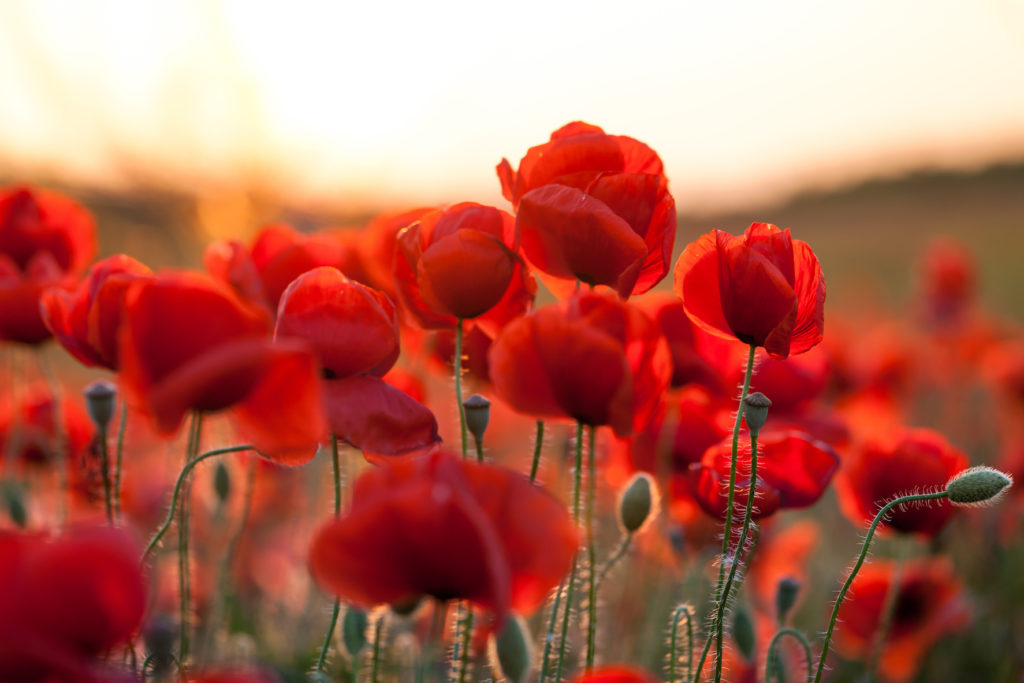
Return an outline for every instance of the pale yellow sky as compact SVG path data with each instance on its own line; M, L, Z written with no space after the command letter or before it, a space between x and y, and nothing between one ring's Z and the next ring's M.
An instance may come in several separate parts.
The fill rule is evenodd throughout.
M920 167L967 167L1024 158L1024 0L659 2L311 2L89 0L0 0L0 169L93 184L163 183L192 192L261 182L294 201L329 202L360 208L473 200L503 205L493 167L504 155L514 162L561 124L578 118L645 141L662 154L680 209L699 210L756 204L808 186L827 186Z

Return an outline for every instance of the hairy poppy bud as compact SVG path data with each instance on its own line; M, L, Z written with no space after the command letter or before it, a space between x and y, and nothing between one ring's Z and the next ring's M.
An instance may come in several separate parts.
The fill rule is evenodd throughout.
M491 402L484 397L478 394L473 394L462 403L465 410L465 416L468 429L478 444L482 444L484 435L489 423L490 408Z
M366 612L354 606L350 606L346 611L342 623L342 636L345 648L348 653L352 658L356 657L366 644L366 634L368 619Z
M214 491L219 501L223 503L227 500L230 494L230 473L225 465L222 461L217 463L214 478Z
M768 413L772 403L770 399L761 392L753 392L744 398L744 417L748 428L751 434L756 436L767 420Z
M775 598L775 604L777 616L780 623L784 622L789 612L795 604L802 586L800 582L793 577L788 576L781 579L777 586Z
M532 646L528 634L528 629L520 616L514 615L505 622L500 631L491 635L489 647L493 668L507 681L511 683L520 683L528 678L531 669L532 655Z
M748 661L754 661L756 655L754 627L750 615L746 610L741 608L736 611L732 623L732 636L744 658Z
M99 380L87 386L83 391L86 401L86 408L91 419L101 434L105 432L113 416L116 403L117 390L115 385L105 380Z
M619 522L627 533L635 533L648 523L654 516L653 512L658 495L656 486L651 476L643 472L639 472L631 479L623 489L619 499L618 510Z
M986 466L976 466L962 471L949 480L945 486L949 501L955 505L974 507L982 507L995 504L1013 483L1012 476Z

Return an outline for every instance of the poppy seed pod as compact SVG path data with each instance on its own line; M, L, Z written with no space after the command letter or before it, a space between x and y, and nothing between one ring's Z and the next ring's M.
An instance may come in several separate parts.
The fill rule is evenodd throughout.
M781 579L777 586L775 598L775 604L777 616L780 623L784 623L786 617L795 604L802 586L798 579L788 576Z
M946 485L946 491L949 497L949 501L955 505L973 507L983 507L993 505L998 502L1013 483L1012 476L986 466L976 466L963 471L952 478Z
M527 680L531 669L533 653L528 629L522 617L514 614L513 618L508 619L500 630L490 635L489 650L493 669L500 674L502 678L510 683L520 683Z
M736 611L733 617L731 633L733 639L736 643L742 656L748 661L754 660L756 653L756 647L754 626L749 612L741 608Z
M230 494L231 485L230 480L230 474L223 462L218 462L215 470L214 481L214 490L220 504L226 502Z
M465 410L465 416L468 429L478 444L482 444L484 435L489 424L490 408L491 402L486 398L478 394L474 394L469 397L462 403Z
M748 429L752 435L757 435L767 420L768 413L772 403L770 399L761 392L755 392L748 395L744 400L744 416Z
M113 416L116 403L117 390L115 385L105 380L99 380L88 385L83 392L86 400L87 411L94 424L101 433L105 432Z
M649 474L642 472L637 472L623 489L619 499L618 514L620 524L627 533L635 533L644 527L655 515L651 513L656 511L657 491L656 485L653 479Z

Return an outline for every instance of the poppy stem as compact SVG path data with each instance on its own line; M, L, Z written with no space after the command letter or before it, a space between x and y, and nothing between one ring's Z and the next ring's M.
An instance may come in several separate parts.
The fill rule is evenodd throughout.
M188 476L191 471L189 465L196 461L201 437L202 413L196 410L192 416L186 453L186 462L179 480L184 489L184 495L180 496L178 525L179 539L178 553L179 565L179 591L180 625L179 662L183 670L187 665L190 641L189 625L191 614L190 582L189 533L189 509L188 502L190 491Z
M568 631L576 576L578 569L579 553L578 548L573 559L572 568L568 579L561 631L561 637L555 675L555 681L561 681L568 636ZM573 518L578 524L581 516L580 501L582 485L583 457L583 435L584 427L583 423L578 421L576 430L574 467L575 465L573 493Z
M122 496L121 492L122 464L123 449L127 418L127 403L124 396L120 397L121 407L116 444L114 479L114 513L116 521L121 524L121 508Z
M596 582L598 591L608 572L623 558L630 548L633 536L633 532L626 532L623 537L620 543L611 556L605 562L598 572Z
M733 430L729 485L727 499L726 515L721 557L715 592L714 619L715 632L718 632L719 619L724 619L724 604L722 600L725 577L725 568L728 561L732 530L732 522L738 454L739 437L745 405L745 399L749 391L756 350L756 345L750 345L748 355L740 398ZM705 641L696 669L694 683L698 683L709 651L714 634Z
M771 683L772 678L781 679L778 667L778 658L777 647L782 638L788 635L800 642L803 647L807 669L806 683L811 683L811 668L812 664L811 647L805 635L796 629L786 627L777 631L770 643L767 653L765 672L765 683Z
M690 605L685 603L678 606L674 611L672 616L671 627L669 662L669 683L676 683L677 679L676 672L676 666L678 662L677 648L678 638L678 628L681 619L685 614L687 634L685 650L685 665L683 671L683 680L689 680L691 673L693 650L693 611Z
M555 630L558 619L559 608L564 586L560 586L554 597L552 608L547 631L545 637L541 671L538 679L539 683L544 683L548 673L550 651L555 637Z
M741 554L746 544L750 529L753 506L755 501L757 477L757 432L751 432L750 437L751 446L749 483L746 509L744 515L742 530L735 553L723 591L716 619L716 658L715 677L716 683L720 683L722 671L722 657L724 634L724 614L728 605L730 593L737 576L738 568L744 558L749 565L752 552L742 559Z
M596 643L597 601L597 583L596 546L594 534L594 509L596 494L595 457L596 430L594 426L590 426L588 432L588 488L586 500L586 524L588 567L588 615L587 622L586 671L592 671L594 663Z
M461 454L463 459L467 458L468 448L467 444L468 432L465 410L463 403L461 380L462 371L463 339L463 319L458 317L456 327L454 367L454 380L457 405L460 423L461 445Z
M114 527L114 518L112 492L108 438L107 428L104 426L98 428L97 438L100 451L100 459L101 473L104 489L105 512L108 526Z
M374 624L374 630L373 645L371 663L371 672L370 679L371 683L377 683L379 674L380 654L382 637L384 629L384 621L388 613L386 609L380 610Z
M465 683L469 669L469 663L474 617L474 613L472 607L467 602L462 620L460 650L457 660L458 672L457 683Z
M882 607L880 620L865 667L865 673L864 680L869 683L874 680L877 666L890 630L898 597L901 587L904 564L904 547L901 543L894 570Z
M545 426L543 420L536 420L536 431L533 456L529 478L531 483L535 481L538 470L543 443L544 431Z
M335 518L340 517L341 505L341 478L339 449L337 436L332 434L331 439L332 469L333 474L334 502L333 508ZM340 598L336 598L333 604L331 616L325 637L314 669L319 672L324 671L326 659L340 613Z
M949 493L945 490L932 493L909 495L897 498L891 501L879 510L867 532L858 558L844 584L838 594L834 605L814 679L814 683L819 683L823 673L835 625L837 620L839 609L849 589L866 558L870 543L877 527L893 508L902 505L924 501L939 500L948 498Z

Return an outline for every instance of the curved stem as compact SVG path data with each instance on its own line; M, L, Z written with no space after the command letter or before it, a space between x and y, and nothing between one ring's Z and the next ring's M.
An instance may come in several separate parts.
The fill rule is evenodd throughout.
M143 564L169 528L173 520L184 479L197 464L209 458L229 453L256 449L252 444L217 449L204 453L196 457L190 462L186 464L179 476L173 491L167 518L147 545L142 556Z
M588 563L588 598L587 635L585 665L585 670L589 672L593 669L596 645L597 597L597 586L596 547L594 529L594 510L596 495L595 455L595 426L590 426L588 432L588 482L585 513Z
M684 680L688 680L691 675L693 648L693 633L692 612L689 605L684 604L677 607L673 614L671 625L670 660L670 676L669 683L676 683L677 679L676 675L677 655L676 651L678 639L678 629L680 617L685 614L687 630L686 663L683 674Z
M897 558L891 580L885 596L881 612L881 616L877 632L876 632L865 668L865 680L869 682L874 680L875 672L891 626L902 582L903 564L902 551Z
M331 439L332 466L334 494L334 503L333 507L335 519L340 516L341 504L341 476L338 441L337 437L332 434ZM340 598L336 598L333 604L331 617L329 623L316 664L315 670L319 672L324 671L325 664L327 655L340 612Z
M555 636L555 631L558 618L560 602L564 586L560 586L554 597L550 618L545 638L541 670L539 676L538 682L543 683L546 679L548 672L550 652Z
M949 494L944 490L932 493L909 495L894 499L879 510L868 530L862 545L860 553L854 566L837 596L826 633L822 650L814 678L814 683L819 683L822 676L839 610L842 603L859 570L865 561L869 546L877 527L889 512L896 506L925 501L945 499Z
M468 431L465 412L465 408L463 402L461 380L462 371L463 339L463 319L457 319L455 344L454 373L456 400L460 423L461 445L461 455L465 460L468 450L467 441Z
M121 491L122 461L124 440L127 420L127 403L123 395L120 399L121 407L116 444L114 479L114 510L115 518L120 525L121 520Z
M538 470L543 443L544 430L545 425L543 420L536 420L536 432L533 456L529 478L531 482L535 481Z
M806 637L803 633L795 629L786 627L777 631L770 643L767 653L767 657L765 671L765 683L770 683L772 678L777 672L776 666L777 662L777 646L783 636L789 635L799 641L803 647L804 651L807 670L806 682L810 683L811 679L811 668L812 664L811 647Z
M725 580L725 570L729 555L729 547L731 542L733 509L735 493L736 470L738 455L738 444L745 404L744 402L749 390L756 350L756 346L750 344L742 388L733 429L730 474L721 558L715 592L715 628L713 633L718 631L718 618L724 619L724 606L721 599ZM695 671L694 683L698 683L711 645L711 640L707 639L705 643Z
M752 512L756 493L757 471L757 433L751 433L750 475L746 508L744 515L742 530L722 593L719 610L716 620L716 656L715 679L716 683L720 683L722 671L722 667L724 616L728 603L731 590L737 576L738 568L741 563L741 554L746 544L750 528ZM749 553L745 559L749 565L751 558Z
M617 548L600 569L598 573L596 582L598 591L601 584L608 573L625 555L630 547L633 536L633 532L626 532Z

